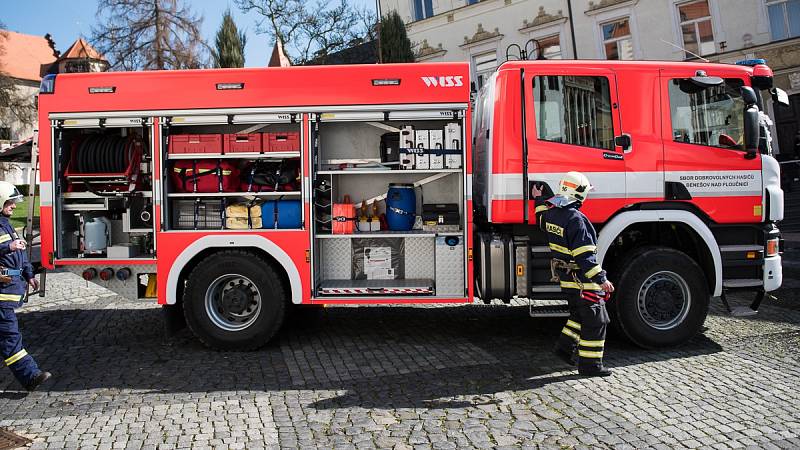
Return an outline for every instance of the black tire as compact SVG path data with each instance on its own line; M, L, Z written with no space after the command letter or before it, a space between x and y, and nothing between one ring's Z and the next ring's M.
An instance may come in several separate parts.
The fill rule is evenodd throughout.
M183 298L186 323L198 339L212 349L232 351L247 351L256 349L266 344L282 326L286 310L287 294L277 274L270 264L250 252L235 250L218 252L205 258L189 274Z
M686 342L700 331L707 316L710 298L707 281L700 266L686 254L675 249L650 247L634 251L619 267L619 276L615 284L616 289L609 306L612 320L627 338L639 347L654 348L673 346Z

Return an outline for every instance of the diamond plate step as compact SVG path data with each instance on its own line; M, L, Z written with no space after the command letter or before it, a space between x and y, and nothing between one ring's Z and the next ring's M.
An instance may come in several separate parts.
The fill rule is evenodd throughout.
M529 313L530 317L569 317L569 312L567 301L536 301L534 300L529 302Z

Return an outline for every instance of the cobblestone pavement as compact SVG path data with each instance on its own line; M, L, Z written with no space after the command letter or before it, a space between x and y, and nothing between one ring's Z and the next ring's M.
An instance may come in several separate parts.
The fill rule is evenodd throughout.
M714 307L704 334L675 350L643 351L612 337L606 352L615 376L604 379L579 379L548 352L564 320L528 318L525 308L500 306L416 307L342 307L298 314L270 346L252 353L220 353L204 349L186 330L171 339L164 338L158 306L125 300L66 273L49 275L49 293L19 312L27 349L57 378L43 391L25 395L6 370L0 371L0 425L34 440L33 448L132 448L181 447L250 448L273 447L364 448L459 448L472 447L619 448L714 447L800 448L800 356L800 299L796 298L799 282L791 280L755 319L731 318Z

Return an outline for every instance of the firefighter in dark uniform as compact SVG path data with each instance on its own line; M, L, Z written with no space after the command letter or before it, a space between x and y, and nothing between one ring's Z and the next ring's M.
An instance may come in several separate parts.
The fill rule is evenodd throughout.
M19 382L29 391L34 390L51 377L51 373L40 370L32 356L24 349L14 309L21 306L29 285L34 291L38 289L38 281L34 276L33 269L26 256L26 241L19 238L8 218L12 216L16 203L22 200L22 196L13 184L0 180L0 202L3 206L0 218L0 355Z
M593 226L579 209L593 188L586 176L578 172L569 172L560 180L557 193L550 199L543 199L541 187L534 185L532 194L535 200L537 222L546 235L552 255L551 266L554 281L559 281L561 287L568 295L570 316L557 341L555 355L573 365L576 353L579 374L586 376L607 376L612 373L603 366L603 355L607 326L610 320L604 304L614 288L596 259L596 248L597 236Z

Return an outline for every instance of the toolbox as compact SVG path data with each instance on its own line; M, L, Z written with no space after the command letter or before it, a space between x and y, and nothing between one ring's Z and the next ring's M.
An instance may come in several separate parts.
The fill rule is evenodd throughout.
M423 207L422 216L423 224L432 225L459 225L460 219L458 204L453 203L445 203L441 204L424 204Z
M235 153L260 153L262 148L262 135L259 133L254 133L250 134L224 134L224 154Z
M265 152L292 152L300 150L300 132L271 132L269 133L264 133L263 148Z
M200 153L210 153L221 154L223 150L222 134L176 134L169 136L169 154Z

